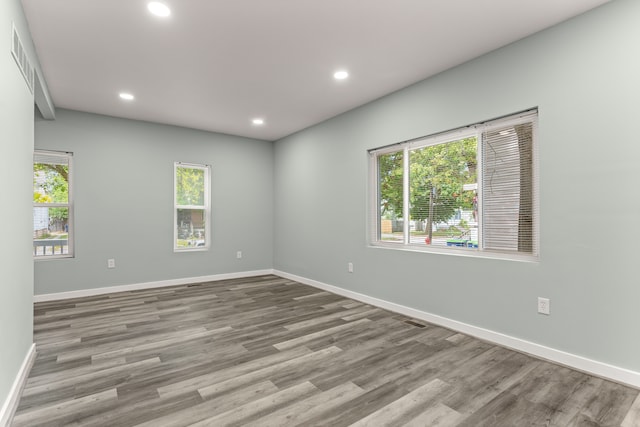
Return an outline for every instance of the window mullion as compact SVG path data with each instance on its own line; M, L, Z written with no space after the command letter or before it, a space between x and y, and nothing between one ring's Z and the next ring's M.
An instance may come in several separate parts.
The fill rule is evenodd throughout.
M179 209L192 209L203 210L207 207L204 205L176 205L176 208Z
M70 205L67 203L34 203L33 205L34 207L51 208L68 208Z
M405 245L410 244L410 185L409 167L410 163L409 158L409 151L408 147L405 147L403 157L403 241Z
M476 135L476 139L477 143L476 148L477 152L476 157L477 164L476 169L476 179L477 187L476 191L477 203L477 213L476 218L478 234L478 250L483 251L483 177L483 133L479 131Z

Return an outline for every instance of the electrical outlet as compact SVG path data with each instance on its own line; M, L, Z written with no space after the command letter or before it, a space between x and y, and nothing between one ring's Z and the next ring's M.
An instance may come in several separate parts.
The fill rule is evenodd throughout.
M353 273L354 269L353 264L354 263L350 262L348 264L348 271L349 273Z
M110 269L116 268L115 267L115 259L108 259L107 263L107 267Z
M236 256L237 259L241 259L242 257L242 251L237 251Z
M548 315L550 315L550 300L547 298L538 297L538 313Z

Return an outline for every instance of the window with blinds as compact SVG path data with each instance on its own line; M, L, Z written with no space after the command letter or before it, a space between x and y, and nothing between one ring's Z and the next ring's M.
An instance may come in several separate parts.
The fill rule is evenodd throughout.
M530 110L519 114L377 149L371 150L372 190L372 243L376 245L473 254L478 253L536 260L538 252L537 174L535 148L537 110Z

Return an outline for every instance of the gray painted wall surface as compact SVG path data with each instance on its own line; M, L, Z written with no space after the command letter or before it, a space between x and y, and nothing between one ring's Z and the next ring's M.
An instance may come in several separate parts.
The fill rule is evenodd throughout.
M28 29L19 0L0 1L0 147L4 164L0 168L0 183L2 181L0 218L2 241L0 251L0 408L6 400L13 383L32 343L32 329L33 263L31 255L32 217L32 171L34 99L25 82L11 54L12 21L14 22L33 64L37 66Z
M35 262L35 295L42 294L273 268L273 143L176 127L114 118L59 109L55 121L36 120L36 148L74 152L75 244L75 258ZM173 165L175 161L208 164L212 165L212 247L207 252L173 253ZM107 269L108 258L115 258L116 269ZM244 252L241 260L236 259L237 250Z
M638 157L640 153L637 124L640 113L640 56L637 49L640 44L640 1L618 0L593 11L275 143L275 268L294 274L523 339L640 372L640 341L638 337L640 289L637 270L640 250ZM529 263L432 254L367 247L368 149L439 132L539 106L540 209L541 213L541 262ZM537 296L551 298L551 316L536 314ZM349 261L354 263L355 273L346 272Z

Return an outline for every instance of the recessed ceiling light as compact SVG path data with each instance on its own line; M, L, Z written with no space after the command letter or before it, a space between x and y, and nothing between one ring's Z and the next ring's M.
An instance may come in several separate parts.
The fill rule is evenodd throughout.
M252 123L255 125L263 125L264 123L264 119L258 118L256 118L252 120Z
M334 73L334 78L338 80L342 80L346 79L349 75L347 71L341 70Z
M153 14L160 17L165 17L169 16L171 12L169 8L165 3L153 1L148 3L148 10Z
M134 97L132 94L123 92L119 94L119 97L124 100L130 101L134 99Z

